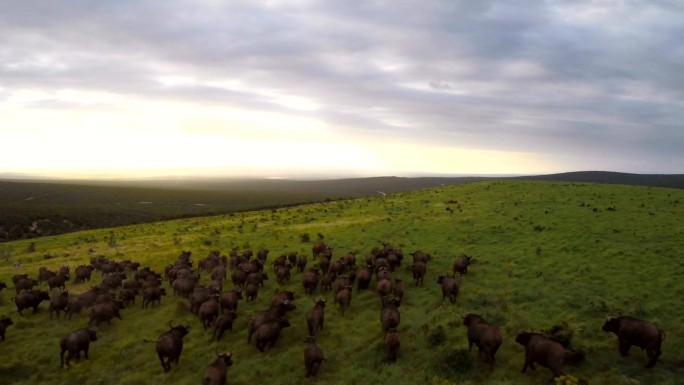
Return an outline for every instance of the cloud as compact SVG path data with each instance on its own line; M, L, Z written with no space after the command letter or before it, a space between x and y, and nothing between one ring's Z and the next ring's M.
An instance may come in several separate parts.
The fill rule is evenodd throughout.
M523 2L491 1L462 2L444 1L295 1L174 1L138 1L97 2L79 1L66 3L35 1L5 2L0 9L0 109L16 108L20 96L38 92L50 97L23 103L22 108L76 109L79 103L64 97L64 92L113 96L99 99L99 108L120 108L118 103L131 98L287 115L316 121L339 136L372 142L389 140L478 150L534 153L562 164L640 172L682 172L684 140L681 127L684 116L684 47L684 8L675 1L585 1Z

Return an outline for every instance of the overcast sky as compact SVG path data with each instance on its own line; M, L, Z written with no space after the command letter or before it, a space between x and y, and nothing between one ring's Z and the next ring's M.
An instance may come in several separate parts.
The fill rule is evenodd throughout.
M34 172L53 175L92 174L294 175L298 173L372 175L549 173L582 170L606 170L645 173L684 173L684 4L681 0L617 1L482 1L355 1L259 0L145 1L20 1L0 1L0 172Z

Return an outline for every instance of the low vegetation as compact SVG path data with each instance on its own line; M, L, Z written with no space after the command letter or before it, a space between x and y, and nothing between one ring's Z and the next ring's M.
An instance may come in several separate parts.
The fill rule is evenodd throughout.
M0 244L0 280L9 286L0 292L0 319L10 316L13 321L0 345L0 379L9 384L198 384L217 352L231 351L233 364L228 369L228 384L256 384L268 379L270 385L298 383L350 384L509 384L588 383L593 385L684 384L684 329L682 241L684 237L684 191L660 188L551 182L492 181L350 200L79 232ZM47 302L42 303L36 315L28 308L21 317L11 299L15 294L11 276L25 272L36 279L41 265L55 270L64 265L75 267L101 255L116 260L130 259L161 273L184 250L191 250L195 262L217 249L227 255L233 247L241 251L269 248L268 279L254 302L240 301L234 326L219 342L211 341L212 330L205 331L186 300L173 296L167 281L163 283L170 295L142 310L140 297L135 305L121 310L122 319L98 325L97 341L90 343L89 359L73 360L68 368L60 368L59 343L62 336L88 325L87 310L70 319L50 319ZM313 243L321 241L333 247L333 261L349 252L356 252L359 266L372 248L387 242L405 251L405 263L392 275L403 280L405 289L398 332L402 340L396 362L389 362L380 321L380 304L373 279L369 290L353 291L350 308L342 315L332 292L304 295L300 273L293 269L291 281L278 285L271 263L279 255L294 252L310 256ZM546 332L587 355L583 363L564 366L565 377L551 381L551 372L543 367L522 374L524 348L513 340L520 329ZM654 369L646 369L647 355L634 346L629 357L620 357L615 335L600 330L606 315L630 315L651 321L667 333L662 355ZM294 290L296 309L286 315L292 327L284 328L276 345L262 353L246 342L249 316L268 307L272 295L281 290ZM474 350L470 353L461 315L478 312L504 336L493 370ZM304 359L307 333L306 315L318 298L327 298L324 329L315 338L325 357L316 377L305 378ZM143 343L168 330L169 323L190 325L179 364L164 374L152 344ZM463 253L473 257L466 276L457 277L461 288L455 304L443 299L437 276L451 273L454 260ZM424 287L414 287L409 253L419 249L430 254ZM70 294L89 290L91 283L66 283ZM94 271L92 285L102 280ZM228 278L223 291L233 287Z

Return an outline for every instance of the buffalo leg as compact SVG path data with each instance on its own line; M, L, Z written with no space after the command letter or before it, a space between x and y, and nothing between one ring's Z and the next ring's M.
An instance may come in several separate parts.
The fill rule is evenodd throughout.
M649 360L648 364L645 366L648 368L653 368L655 365L657 360L661 353L661 351L652 349L654 350L649 349L648 351L647 349L647 353Z
M631 346L628 342L623 340L619 340L619 350L622 356L627 356L629 355L629 351Z

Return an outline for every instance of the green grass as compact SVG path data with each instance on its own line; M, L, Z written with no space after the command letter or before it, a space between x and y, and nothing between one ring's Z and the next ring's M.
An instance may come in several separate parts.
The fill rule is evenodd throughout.
M432 255L424 288L414 288L409 270L404 266L394 275L404 279L406 292L401 308L401 347L397 364L388 364L379 322L379 300L373 290L354 294L350 310L342 318L329 293L325 327L317 339L327 358L317 378L305 380L303 359L306 331L305 314L314 302L303 294L299 273L284 288L296 290L298 308L287 317L294 326L284 330L276 348L262 354L246 344L246 324L250 315L267 307L271 295L280 289L272 275L254 303L241 302L234 330L216 345L189 312L185 300L165 296L161 306L143 311L138 306L122 310L123 320L99 327L99 340L91 345L91 360L75 361L69 369L59 368L59 337L88 324L85 312L71 320L50 320L44 303L39 314L20 317L10 299L14 295L12 286L0 293L0 318L9 314L16 324L8 328L6 342L0 342L0 379L7 384L197 384L214 355L214 348L233 351L235 364L228 373L228 383L311 384L547 384L551 376L548 370L538 367L537 372L520 373L524 358L523 348L513 341L518 330L528 327L538 331L565 321L574 332L573 345L586 350L588 360L579 366L566 366L565 373L599 384L684 384L684 285L681 280L684 269L684 191L658 188L566 183L495 181L289 208L88 231L0 244L0 279L11 284L11 275L26 272L36 277L39 267L77 266L100 254L115 259L133 259L160 271L183 250L192 250L195 261L213 250L270 248L270 258L292 251L310 254L311 244L300 241L305 232L315 241L319 232L338 255L356 250L360 259L381 242L389 242L407 252L420 249ZM600 331L606 314L620 312L651 320L668 333L656 369L645 369L646 354L635 347L626 359L618 354L616 336ZM468 354L466 337L458 313L478 312L501 328L504 339L493 373L474 351ZM170 321L191 323L180 365L164 375L152 344L144 344L142 338L156 339ZM464 252L477 259L462 282L461 294L455 306L441 300L441 289L436 283L439 273L450 272L453 259ZM70 285L70 292L85 291L90 284ZM110 235L115 234L115 247L109 244ZM35 242L35 251L29 252L31 242ZM436 331L442 326L444 338Z

